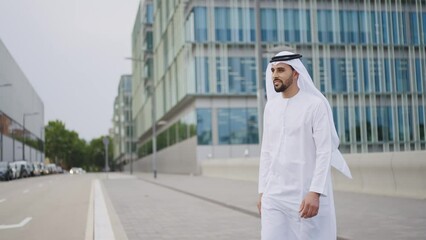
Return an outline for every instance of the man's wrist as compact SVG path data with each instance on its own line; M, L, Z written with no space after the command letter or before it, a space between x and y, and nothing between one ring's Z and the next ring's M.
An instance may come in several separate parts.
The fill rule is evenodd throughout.
M318 197L320 197L321 194L317 192L310 192L313 193Z

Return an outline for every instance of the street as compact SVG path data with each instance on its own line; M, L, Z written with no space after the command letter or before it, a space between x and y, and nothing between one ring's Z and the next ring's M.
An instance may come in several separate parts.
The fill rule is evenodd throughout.
M74 239L115 239L119 240L144 239L247 239L260 239L260 222L259 218L238 210L228 208L209 201L145 181L132 176L119 174L104 174L82 174L76 175L64 174L22 179L6 182L0 182L0 240L30 239Z
M72 240L85 238L91 188L91 182L98 176L93 174L79 175L60 174L22 179L6 182L0 182L0 239L4 240L11 239L30 239L34 240L41 239L68 239Z
M74 175L62 174L15 180L8 182L0 182L0 240L33 239L54 240L58 239L135 240L143 239L154 240L161 239L196 240L200 239L207 240L260 239L260 219L256 207L257 195L255 182L233 180L198 176L161 174L154 181L152 174L138 173L132 175L116 173ZM335 192L338 238L343 240L372 239L425 239L426 209L426 200L379 196L356 193Z

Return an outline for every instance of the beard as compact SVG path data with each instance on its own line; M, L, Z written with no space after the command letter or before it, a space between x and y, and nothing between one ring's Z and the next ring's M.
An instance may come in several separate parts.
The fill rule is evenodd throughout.
M274 85L274 89L278 94L279 92L283 92L289 87L287 86L283 83L280 84L282 85Z
M287 80L283 81L282 80L280 85L275 85L274 83L274 89L277 93L282 92L283 92L287 89L288 89L291 84L293 83L293 79L291 75ZM284 83L288 82L287 83L287 84Z

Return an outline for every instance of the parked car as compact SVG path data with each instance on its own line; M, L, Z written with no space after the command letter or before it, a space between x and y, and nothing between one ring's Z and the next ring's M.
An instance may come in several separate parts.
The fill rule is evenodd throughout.
M29 165L30 171L30 175L33 176L37 176L41 175L40 169L39 167L39 163L37 162L30 162Z
M14 172L11 165L10 166L10 162L0 162L0 180L7 181L12 180L13 178Z
M64 173L63 168L61 166L57 166L56 169L56 173Z
M45 164L42 162L38 163L38 164L40 171L41 175L45 175L49 174L49 173L48 169L47 169Z
M15 161L10 163L12 167L14 167L16 171L16 177L14 178L25 178L30 176L30 167L28 162L23 160L18 160L20 161Z
M47 163L46 167L48 171L49 174L52 174L57 173L57 168L56 164L52 163L48 164Z
M70 174L80 174L85 173L85 170L81 169L83 168L76 167L74 167L70 169Z

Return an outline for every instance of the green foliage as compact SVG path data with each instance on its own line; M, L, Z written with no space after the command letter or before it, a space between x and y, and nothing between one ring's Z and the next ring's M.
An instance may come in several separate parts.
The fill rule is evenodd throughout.
M54 121L49 121L48 125L45 128L45 155L55 163L61 166L65 169L69 169L72 167L81 167L88 171L103 171L105 164L105 152L103 142L103 136L92 140L89 144L83 139L80 139L78 133L74 131L67 130L64 123L58 120ZM113 161L113 154L112 141L110 138L108 150L109 164L111 170L115 170L115 164Z

